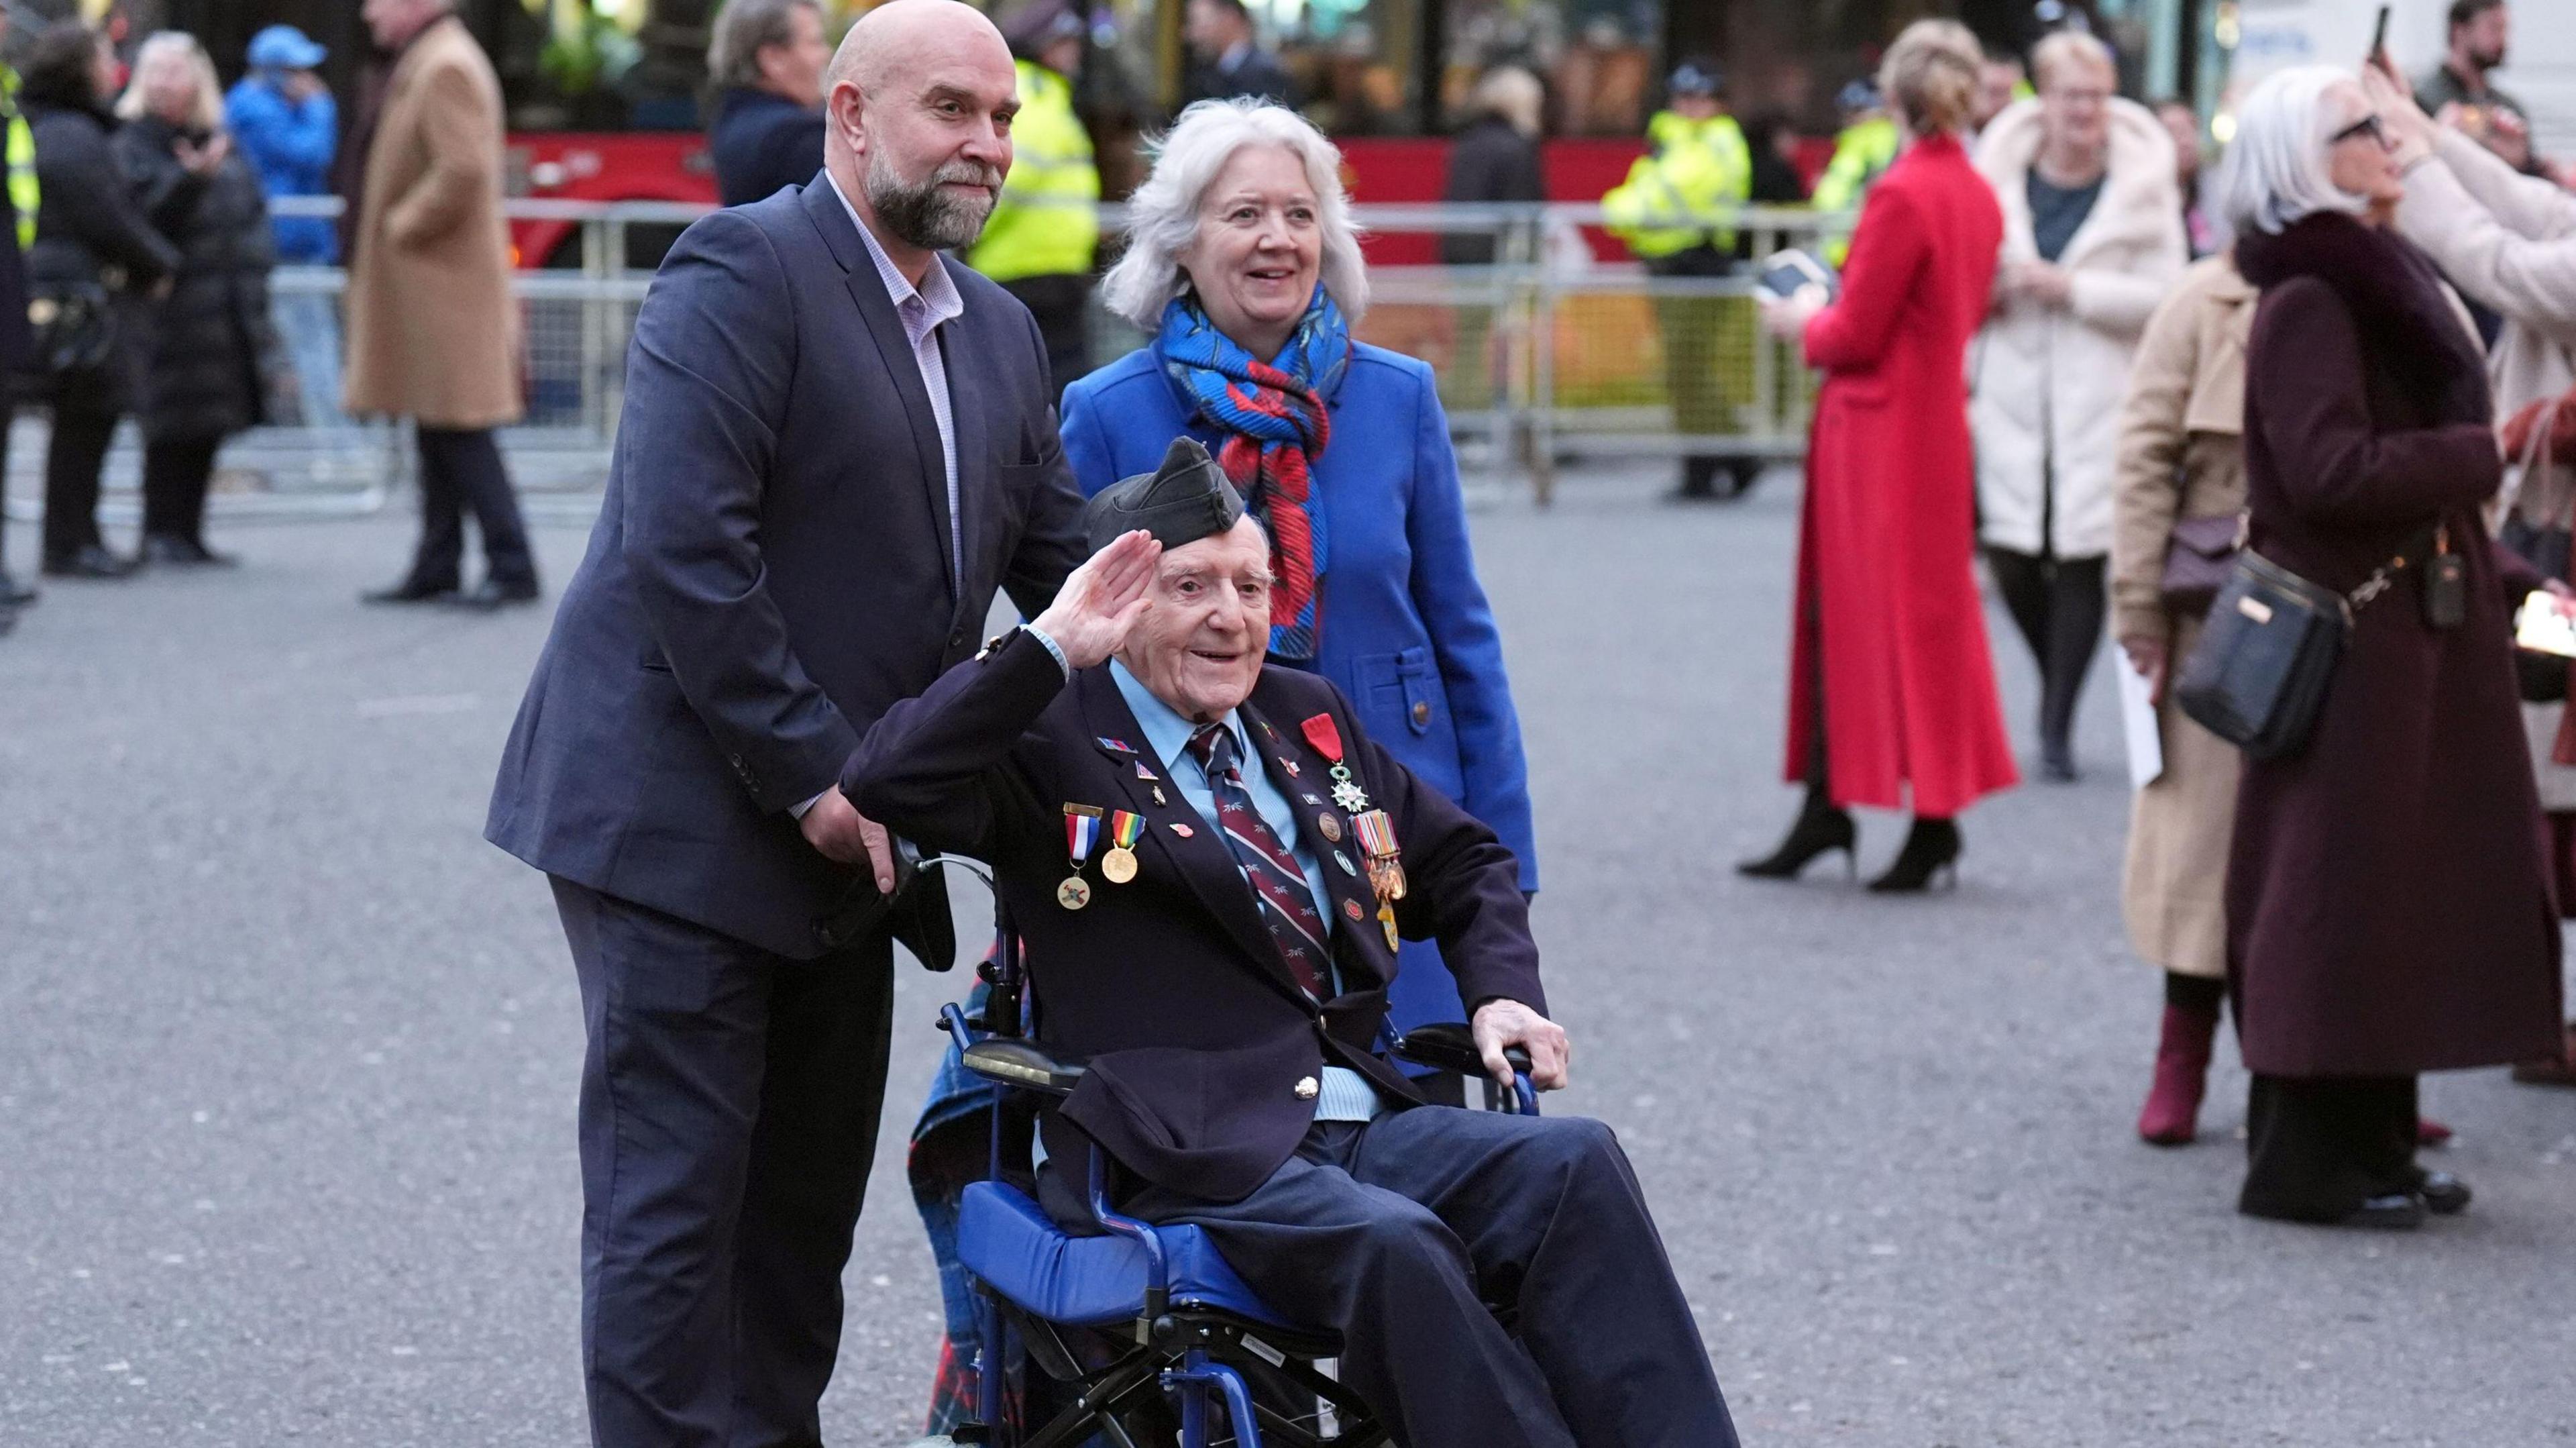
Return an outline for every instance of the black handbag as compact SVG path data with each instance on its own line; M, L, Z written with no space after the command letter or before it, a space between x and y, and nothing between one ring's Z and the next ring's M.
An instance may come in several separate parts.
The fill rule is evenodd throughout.
M26 305L31 334L31 357L38 372L48 376L105 369L116 352L118 322L109 288L101 282L37 282Z
M2187 716L2256 759L2287 757L2303 749L2338 664L2353 613L2345 596L2308 580L2249 550L2240 553L2233 574L2212 603L2201 638L2184 661L2176 683L2176 701Z

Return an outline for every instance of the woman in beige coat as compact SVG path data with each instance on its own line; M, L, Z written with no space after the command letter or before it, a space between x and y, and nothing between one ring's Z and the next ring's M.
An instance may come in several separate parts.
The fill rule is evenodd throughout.
M2545 180L2520 174L2467 134L2427 119L2407 89L2375 70L2365 73L2365 87L2390 130L2407 178L2395 228L2432 258L2453 286L2502 318L2503 326L2489 354L2489 377L2500 421L2536 402L2563 397L2576 385L2576 196ZM2525 703L2523 715L2542 807L2551 822L2552 859L2562 911L2576 906L2576 768L2555 761L2568 704ZM2516 534L2549 537L2558 556L2532 560L2552 576L2569 577L2566 534L2576 517L2576 458L2510 460L2506 493ZM2537 1084L2576 1085L2576 1027L2571 1028L2561 1060L2529 1063L2515 1070L2517 1079Z
M2226 982L2224 888L2240 768L2237 750L2182 714L2163 683L2200 635L2201 611L2169 605L2162 587L2169 555L2178 548L2212 554L2232 547L2247 498L2242 443L2245 348L2259 294L2237 273L2230 252L2196 263L2149 322L2132 367L2119 436L2114 484L2110 593L2113 632L2134 667L2156 685L2164 770L2135 800L2124 884L2124 911L2134 948L2165 971L2165 1009L2151 1092L2137 1127L2148 1142L2174 1146L2192 1140ZM2217 520L2180 530L2184 520Z

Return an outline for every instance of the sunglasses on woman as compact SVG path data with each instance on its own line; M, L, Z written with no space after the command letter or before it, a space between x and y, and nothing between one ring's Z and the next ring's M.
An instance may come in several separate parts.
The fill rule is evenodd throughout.
M2330 147L2361 136L2367 136L2384 148L2388 142L2388 135L2380 115L2374 112L2354 123L2332 134L2328 141Z

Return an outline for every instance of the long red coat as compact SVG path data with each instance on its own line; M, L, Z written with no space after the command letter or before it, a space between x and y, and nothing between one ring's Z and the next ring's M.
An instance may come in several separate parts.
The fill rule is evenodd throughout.
M1903 808L1908 783L1917 814L1945 818L2018 780L2003 724L1972 559L1973 469L1963 365L1965 348L1985 315L2003 227L1999 205L1954 138L1917 139L1869 191L1853 242L1840 301L1814 319L1803 334L1807 360L1826 371L1812 427L1799 556L1786 774L1804 779L1820 674L1831 793L1835 804Z

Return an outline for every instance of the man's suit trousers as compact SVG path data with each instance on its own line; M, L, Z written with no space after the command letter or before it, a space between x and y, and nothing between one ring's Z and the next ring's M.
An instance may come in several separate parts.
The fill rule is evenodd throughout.
M1218 1205L1143 1184L1120 1209L1154 1224L1189 1222L1204 1228L1228 1263L1270 1306L1293 1321L1342 1333L1341 1378L1376 1411L1399 1443L1424 1448L1733 1448L1737 1437L1703 1343L1625 1156L1608 1126L1585 1118L1529 1118L1429 1105L1382 1115L1367 1123L1317 1123L1290 1160L1242 1202ZM1070 1220L1073 1184L1051 1164L1041 1187L1050 1210ZM1515 1319L1508 1332L1488 1301Z
M850 1252L880 1117L890 1029L892 951L884 938L812 961L795 961L644 907L550 877L579 978L588 1041L579 1100L579 1141L584 1193L582 1347L594 1442L604 1448L777 1448L821 1443L817 1405L833 1370L842 1324L841 1273Z

